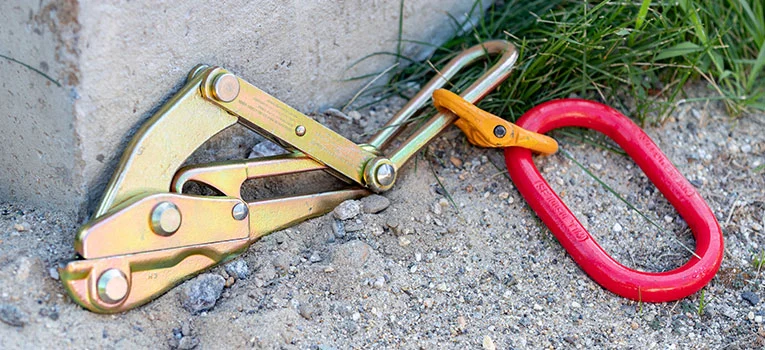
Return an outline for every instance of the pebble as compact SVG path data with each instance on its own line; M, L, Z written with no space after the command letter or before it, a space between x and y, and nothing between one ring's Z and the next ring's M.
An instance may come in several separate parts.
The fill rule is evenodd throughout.
M575 301L571 303L571 307L574 308L580 308L581 306L582 305Z
M673 222L673 218L671 216L667 215L666 214L663 218L666 223L668 223L668 224Z
M333 216L340 220L346 220L351 219L357 216L361 213L361 205L360 201L356 200L346 200L336 207L333 211Z
M623 228L622 227L619 223L615 223L612 228L613 232L621 232Z
M332 255L332 261L335 266L346 266L354 268L358 268L364 265L368 259L372 248L367 244L358 240L353 240L336 247Z
M383 196L375 194L362 198L360 202L364 213L375 214L381 212L386 209L390 206L390 200Z
M482 344L484 350L496 350L496 346L492 339L488 335L484 335L483 339Z
M58 269L51 267L48 271L51 278L55 280L59 280L60 279L60 275L59 274Z
M440 283L436 286L436 290L443 292L447 291L448 288L446 284L444 283Z
M0 304L0 321L14 327L23 327L26 323L26 315L20 310L16 306L9 304Z
M450 161L455 167L460 168L462 167L463 163L463 161L459 158L452 156L450 157Z
M13 226L16 231L18 232L22 232L29 231L31 227L29 223L25 222L21 222L23 223L18 223Z
M753 311L750 311L747 315L747 319L750 320L754 320L755 316Z
M247 262L242 259L238 259L229 263L224 266L225 271L231 276L235 277L237 279L246 279L250 275L250 271Z
M639 324L638 323L633 321L630 326L632 328L630 329L637 330L639 328Z
M351 117L347 115L343 112L337 109L333 108L328 108L323 112L327 115L340 118L345 120L348 121L353 121L352 117Z
M426 308L432 308L432 307L434 304L434 300L431 298L426 298L423 302L423 306Z
M357 111L353 110L355 111L351 111L346 115L349 117L353 120L357 120L361 119L361 113Z
M316 312L315 308L305 302L298 307L299 314L307 320L311 320Z
M191 313L195 314L212 309L217 301L220 297L226 282L224 278L217 274L205 273L185 283L180 293L181 303L184 308Z
M458 316L457 319L457 324L460 330L463 331L466 329L467 324L466 320L464 316Z
M386 282L384 277L382 276L378 277L377 277L373 283L373 287L377 289L381 289L384 288Z
M504 200L508 199L510 195L509 192L502 192L498 194L499 199Z
M436 215L441 215L442 213L442 207L439 202L436 202L431 205L431 212Z
M280 270L283 272L289 271L289 269L291 265L292 258L291 254L284 252L282 252L277 255L272 261L273 266L278 270Z
M181 338L178 343L178 349L183 350L188 350L196 348L199 344L200 342L198 338L196 337L186 336L182 338Z
M265 157L277 155L286 153L286 151L282 148L276 144L267 140L258 143L251 148L251 151L248 156L249 159L256 158Z
M405 247L410 245L411 244L411 240L405 236L399 236L398 238L398 242L401 247Z
M534 310L537 311L542 311L544 309L541 305L537 304L534 304L533 307Z
M754 293L750 291L746 291L741 294L742 299L747 301L748 302L753 306L757 305L759 302L760 298Z
M757 315L756 317L755 315L754 321L757 323L762 323L763 319L763 316Z
M318 253L314 252L310 255L309 260L312 264L313 263L321 262L323 260L321 256Z

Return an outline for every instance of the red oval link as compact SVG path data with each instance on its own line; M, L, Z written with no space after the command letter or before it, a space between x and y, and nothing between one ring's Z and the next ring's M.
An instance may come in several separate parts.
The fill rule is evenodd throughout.
M686 222L693 233L696 241L696 253L701 259L694 256L684 265L674 270L656 273L633 270L617 262L602 249L543 178L534 164L529 150L516 147L505 148L506 164L512 180L525 199L581 268L597 283L616 294L627 298L648 302L663 302L681 299L698 291L712 279L720 267L723 253L723 240L721 230L715 217L703 199L640 127L616 110L605 105L586 100L564 99L544 103L525 113L516 124L533 132L544 133L557 128L568 127L583 127L601 132L620 145L664 195Z

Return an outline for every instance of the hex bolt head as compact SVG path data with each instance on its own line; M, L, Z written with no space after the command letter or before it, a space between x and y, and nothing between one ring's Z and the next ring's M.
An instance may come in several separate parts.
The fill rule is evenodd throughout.
M157 204L152 211L150 219L152 231L155 233L162 236L170 236L178 230L182 221L181 213L176 205L170 202L162 202Z
M104 302L108 304L116 304L122 302L127 297L129 289L129 283L125 275L119 269L113 268L102 273L97 282L97 289L99 298Z
M395 178L395 169L391 164L383 163L376 169L375 174L376 181L383 186L388 186L392 184Z
M240 86L238 78L234 75L230 73L226 73L216 77L213 83L212 90L214 97L220 101L225 102L230 102L237 98L240 91Z
M501 125L497 125L493 130L494 135L499 138L503 138L506 135L507 131L505 127Z
M306 130L305 126L301 125L299 125L295 128L295 132L297 136L301 137L305 135L306 131Z
M247 205L243 203L240 202L235 205L232 210L232 215L234 219L240 221L245 219L248 215L249 210Z

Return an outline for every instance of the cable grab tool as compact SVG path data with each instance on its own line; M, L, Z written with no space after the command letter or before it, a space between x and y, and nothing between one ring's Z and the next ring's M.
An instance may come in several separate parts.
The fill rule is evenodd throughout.
M139 129L128 145L92 219L77 232L74 246L80 257L60 269L60 276L70 296L83 307L99 313L121 312L146 303L194 274L234 258L260 237L330 211L343 201L390 189L405 162L459 117L449 112L437 113L418 129L396 149L386 155L382 151L403 128L407 121L429 101L432 94L465 66L491 56L499 56L494 66L460 94L467 101L476 103L507 78L519 55L512 44L498 40L482 43L466 50L455 57L366 144L357 145L224 69L202 65L195 67L188 75L186 84ZM237 122L286 148L290 152L285 155L180 167L195 150L215 134ZM240 192L241 185L248 179L315 171L328 172L354 185L347 189L297 196L245 202ZM192 180L218 190L222 196L202 196L183 193L183 185ZM555 141L542 135L531 133L548 145ZM501 119L486 122L507 125Z

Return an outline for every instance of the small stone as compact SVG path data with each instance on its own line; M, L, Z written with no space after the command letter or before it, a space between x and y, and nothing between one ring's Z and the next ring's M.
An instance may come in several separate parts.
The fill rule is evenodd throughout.
M398 242L401 247L405 247L410 245L411 244L411 240L405 236L399 236L398 238Z
M191 336L193 332L193 327L191 323L192 322L183 322L181 325L181 332L182 336Z
M321 262L323 260L321 256L318 253L314 252L310 255L309 260L312 264L313 263Z
M373 287L377 289L381 289L384 288L385 284L385 278L382 276L378 277L377 277L373 283Z
M371 247L367 244L358 240L352 240L337 247L332 254L332 261L335 266L346 266L354 268L362 267L368 259L371 252Z
M342 221L333 219L332 222L332 229L333 233L336 238L342 238L344 237L346 233L344 225ZM331 241L334 242L334 240Z
M18 223L13 226L16 231L18 232L22 232L29 231L31 226L30 225L30 224L26 222L21 222L23 223Z
M455 167L460 168L462 167L463 163L463 161L459 158L452 156L450 157L450 161Z
M302 303L298 309L298 310L301 316L303 317L307 320L311 320L312 319L314 314L315 314L315 307L314 309L311 305L304 303L303 304Z
M534 304L533 307L534 310L537 311L542 311L544 309L541 305L537 304Z
M282 252L277 255L272 261L273 266L278 270L285 272L289 271L289 267L291 266L292 259L292 255L288 253L284 252Z
M26 323L26 315L15 306L10 304L0 304L0 321L1 321L11 326L18 327L23 327Z
M574 308L579 308L582 306L577 302L575 301L571 303L571 307Z
M361 119L361 113L357 111L353 110L355 111L351 111L346 115L349 117L353 120L357 120Z
M750 291L746 291L741 294L742 299L747 301L748 302L753 306L754 306L759 303L760 298L754 293Z
M339 220L346 220L351 219L357 216L361 213L361 206L360 201L356 200L346 200L336 207L333 211L333 216Z
M466 329L467 324L466 320L464 316L458 316L457 319L457 324L460 330L463 331Z
M740 147L740 148L743 153L750 153L752 150L752 146L748 144L745 144Z
M673 218L671 216L667 215L666 214L663 218L666 224L667 222L668 224L673 222Z
M508 199L510 195L509 192L502 192L498 194L498 198L502 200L504 200Z
M186 337L181 338L178 343L178 349L183 350L188 350L196 348L199 344L200 342L198 338L196 337L184 336Z
M483 339L482 344L484 350L496 350L496 346L492 339L487 335L484 335Z
M333 267L329 266L325 268L324 267L324 272L326 273L330 273L335 271L335 269Z
M49 268L49 275L52 279L57 280L61 279L59 274L58 269L54 268Z
M639 324L638 323L633 321L630 326L632 328L630 329L637 330L639 328Z
M613 232L621 232L623 228L622 227L619 223L615 223L612 228Z
M432 308L432 307L434 304L434 300L431 298L426 298L423 302L423 306L426 308Z
M286 153L286 150L285 150L276 144L268 140L263 141L258 143L251 148L251 151L248 156L249 159L256 158L265 157L277 155Z
M763 321L763 316L759 315L756 315L754 319L755 322L758 323L762 323Z
M231 276L232 276L239 280L244 279L248 277L250 273L248 263L242 259L238 259L229 263L224 266L225 271Z
M416 273L417 269L417 265L412 265L409 270L411 274L412 273Z
M386 209L390 206L390 200L383 196L375 194L362 198L360 202L364 213L375 214L381 212Z
M356 322L360 320L361 316L359 312L354 312L356 313L353 313L351 317L354 322Z
M754 320L754 318L755 316L753 311L750 311L747 315L747 319L750 320Z
M420 252L416 252L414 256L415 256L415 260L416 262L420 262L422 259L422 254Z
M225 287L230 287L234 284L236 280L233 276L229 276L225 283Z
M217 274L205 273L185 283L180 293L181 303L184 308L191 313L195 314L212 309L217 301L220 297L226 282L224 278Z
M513 197L509 197L507 200L508 204L512 204L514 203L514 199Z
M437 215L441 215L443 207L440 205L441 204L437 202L430 206L432 207L430 208L433 214Z
M447 291L448 288L446 284L444 283L440 283L436 286L436 290L443 292Z
M353 119L349 116L347 115L343 112L337 109L333 108L328 108L323 112L327 115L343 119L347 121L352 121Z

